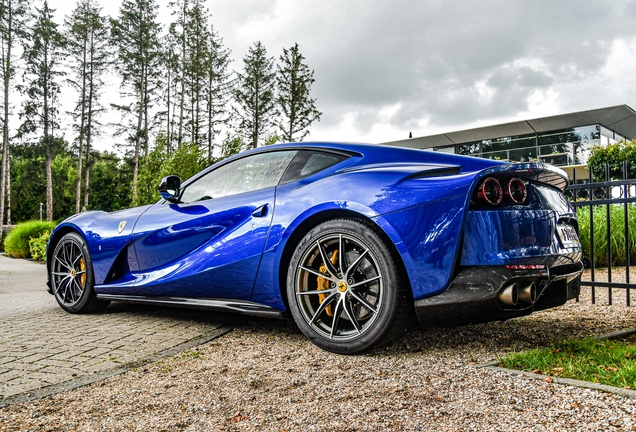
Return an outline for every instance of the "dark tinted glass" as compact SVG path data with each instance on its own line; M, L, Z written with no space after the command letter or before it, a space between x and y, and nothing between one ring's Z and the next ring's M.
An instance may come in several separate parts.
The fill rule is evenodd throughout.
M347 159L348 156L328 152L303 150L299 152L294 159L287 170L280 183L286 183L298 180L318 172L336 164L341 161Z

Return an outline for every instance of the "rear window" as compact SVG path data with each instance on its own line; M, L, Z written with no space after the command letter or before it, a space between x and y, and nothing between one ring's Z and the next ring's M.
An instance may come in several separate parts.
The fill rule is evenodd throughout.
M285 174L281 180L281 183L286 183L298 180L309 176L332 166L348 158L348 156L340 154L318 151L306 151L300 151L289 166Z

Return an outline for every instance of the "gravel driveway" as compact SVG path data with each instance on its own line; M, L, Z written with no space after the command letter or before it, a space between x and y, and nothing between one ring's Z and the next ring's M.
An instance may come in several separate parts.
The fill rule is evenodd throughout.
M87 430L104 431L127 430L151 431L194 430L336 430L340 431L375 430L636 430L636 400L591 390L559 385L470 366L518 350L522 350L566 338L576 338L605 333L634 326L636 315L635 307L592 305L584 297L580 303L572 302L563 307L508 321L445 329L414 329L400 342L385 349L361 356L342 356L324 352L308 342L291 322L251 318L243 319L234 331L209 343L154 364L81 388L36 401L0 409L0 430Z

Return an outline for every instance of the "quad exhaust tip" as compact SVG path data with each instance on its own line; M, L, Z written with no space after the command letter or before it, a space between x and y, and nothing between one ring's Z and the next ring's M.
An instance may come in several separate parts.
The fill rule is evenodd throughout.
M499 301L508 306L515 306L519 303L528 304L533 304L536 300L536 284L531 281L523 281L518 284L516 283L511 283L505 286L500 292L498 296Z
M504 287L500 293L498 297L501 302L507 305L514 306L517 304L519 292L518 287L516 283L512 283Z
M535 302L536 298L536 286L534 282L528 281L530 282L522 282L519 288L518 300L522 302L531 304Z

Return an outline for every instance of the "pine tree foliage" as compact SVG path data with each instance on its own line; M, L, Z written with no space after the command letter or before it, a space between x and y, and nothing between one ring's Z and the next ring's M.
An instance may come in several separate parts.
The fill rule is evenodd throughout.
M176 132L177 124L177 113L179 89L179 77L178 73L179 69L178 42L174 34L169 32L161 38L161 47L160 64L162 87L161 98L162 106L161 110L157 113L161 121L162 125L160 134L164 135L165 143L165 149L168 154L172 152L174 146L177 142Z
M244 59L240 73L230 70L230 53L215 30L204 0L174 0L169 4L174 19L164 34L157 20L157 0L122 0L116 19L104 17L98 0L77 0L73 10L65 19L63 35L46 0L37 0L41 7L32 8L30 0L0 0L0 54L4 102L0 120L3 130L0 166L0 225L10 217L10 184L17 191L27 190L21 183L27 178L38 178L39 184L30 189L30 199L26 200L17 195L14 208L21 219L34 211L32 207L46 196L48 219L66 216L74 210L103 208L113 210L153 198L154 185L142 190L137 187L141 164L163 151L167 160L178 160L187 165L191 160L178 155L194 154L205 163L212 163L219 157L282 140L299 141L308 135L311 124L322 116L310 95L314 77L296 45L284 50L277 67L261 42L254 42ZM123 121L108 125L113 135L122 139L126 152L121 161L110 153L106 158L91 147L101 130L100 115L108 109L116 109ZM22 92L21 124L15 136L37 145L11 147L9 121L13 115L11 103L15 87ZM112 67L120 80L118 103L105 108L100 101L106 89L106 76ZM60 100L64 82L76 97L71 112L62 114ZM10 150L20 154L20 169L9 169ZM68 114L73 128L65 132L60 127L63 114ZM25 63L19 67L22 84L16 86L17 59ZM39 164L46 167L36 176L31 173ZM152 149L156 137L161 137L161 148ZM71 146L63 140L62 135L72 138ZM115 176L117 187L107 185ZM116 190L117 197L112 199L108 191Z
M89 162L91 139L98 131L99 124L97 117L103 110L100 100L101 93L104 86L103 78L110 65L110 53L108 37L109 31L107 20L101 13L101 9L94 0L79 0L70 17L65 20L65 33L67 41L68 63L73 77L67 79L67 83L78 92L79 97L72 113L74 122L73 126L76 133L78 181L76 187L76 195L75 212L79 212L82 193L82 179L85 178L85 185L89 184L90 175ZM84 206L88 208L88 188L84 187ZM85 165L86 171L85 176L83 170Z
M207 55L205 67L206 79L203 96L205 115L205 128L202 136L206 149L208 163L212 163L214 158L215 144L215 139L221 131L220 126L228 125L230 113L227 108L237 79L232 78L228 70L230 62L230 50L225 48L222 40L211 26L210 28L207 40Z
M278 127L283 142L289 142L302 141L309 133L309 127L315 121L319 121L322 113L317 110L315 104L316 100L310 97L311 86L314 82L314 72L302 61L306 60L299 50L298 43L288 49L283 48L283 53L280 57L280 62L277 66L277 74L278 94L277 101L281 115Z
M44 0L42 8L35 8L34 24L31 30L30 40L26 41L23 54L25 65L24 79L26 84L21 88L25 96L21 115L23 122L20 127L21 136L34 135L39 136L42 144L46 150L46 208L47 220L53 220L53 193L51 165L55 146L54 138L59 126L59 118L61 78L65 73L62 68L62 64L65 54L65 39L58 29L58 25L53 20L53 14L55 10L49 8L48 1Z
M172 94L178 98L174 102L177 106L174 111L172 128L178 147L181 143L190 142L207 150L209 160L213 160L214 141L219 131L217 127L227 121L227 109L228 97L233 83L228 72L229 58L229 50L223 47L222 41L209 23L210 15L202 0L178 0L170 4L175 21L171 23L169 33L172 44L169 66L171 70ZM169 149L173 140L171 134L166 133Z
M133 162L132 197L133 203L136 203L137 177L141 153L149 154L149 128L151 121L149 110L154 102L153 98L159 86L159 62L160 58L159 39L160 26L157 21L157 7L154 0L124 0L121 5L118 19L111 19L111 40L116 49L116 56L115 67L121 78L121 93L123 97L133 101L128 104L114 105L123 115L125 121L117 131L118 135L127 134L127 141L132 144Z
M240 135L232 136L228 133L222 143L221 147L221 151L220 160L224 159L233 155L239 153L245 149L245 143Z
M16 69L14 62L16 58L15 47L27 36L26 28L29 15L29 0L0 0L0 54L2 78L3 101L2 108L2 150L0 154L0 239L2 238L3 226L6 220L10 223L10 160L9 119L11 112L11 88ZM5 220L5 199L7 203L7 217Z
M188 28L185 36L186 56L183 63L186 69L185 76L185 96L187 100L186 112L185 133L195 145L199 146L203 138L203 124L204 114L202 110L203 95L206 79L206 68L208 64L208 12L203 4L203 0L191 0L192 4L187 17Z
M186 73L187 69L186 63L187 53L187 46L188 16L190 8L190 0L174 0L169 3L169 6L172 10L172 15L176 20L169 25L169 34L174 45L173 52L176 60L175 67L174 83L178 100L175 100L176 106L175 113L176 129L174 132L178 148L183 141L186 103L185 98ZM172 145L168 143L168 149ZM170 139L170 134L167 138Z
M276 114L275 99L275 74L273 70L274 57L267 57L266 48L258 40L249 50L248 54L244 58L244 72L238 74L239 83L234 93L238 106L235 112L239 120L238 126L246 141L253 148L258 147L259 142L263 142L267 137L270 130L275 121Z

